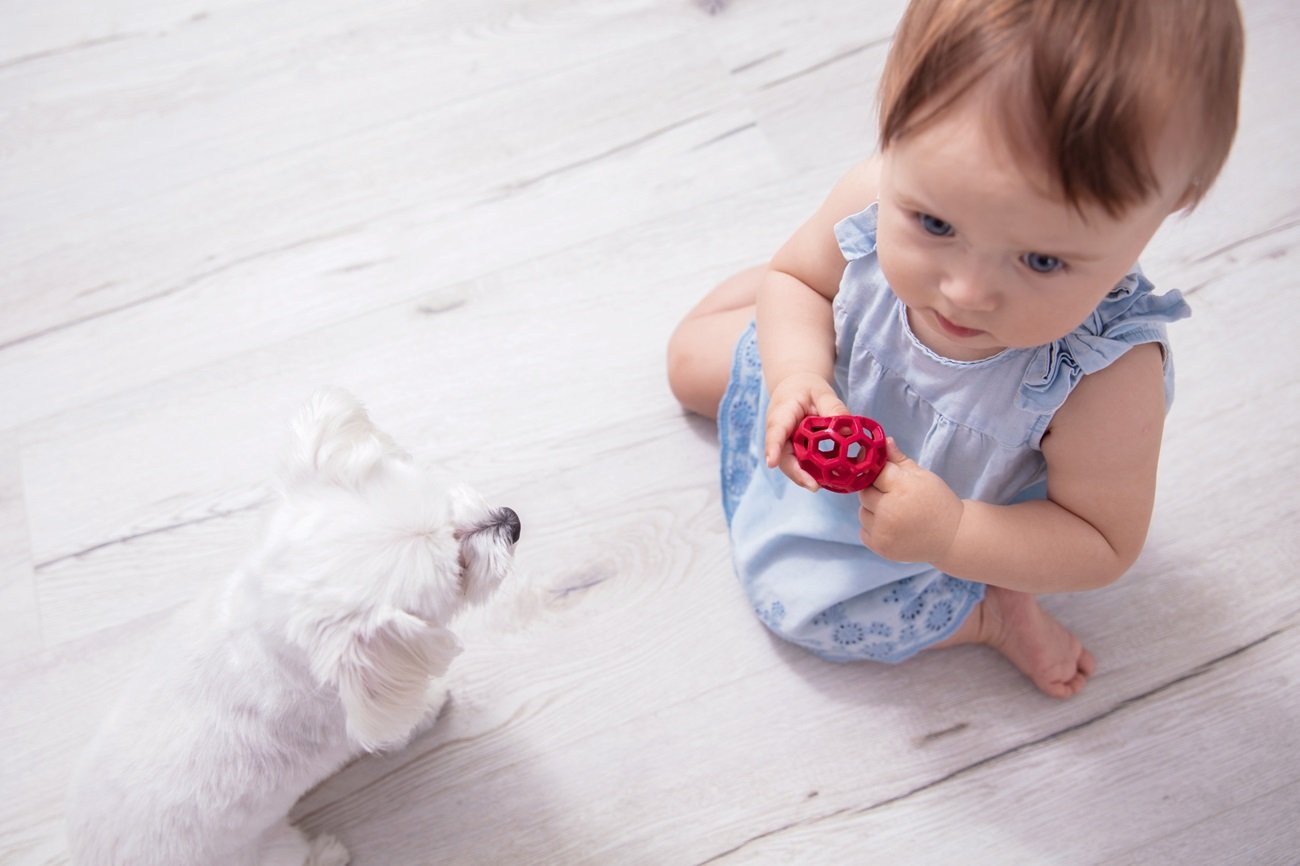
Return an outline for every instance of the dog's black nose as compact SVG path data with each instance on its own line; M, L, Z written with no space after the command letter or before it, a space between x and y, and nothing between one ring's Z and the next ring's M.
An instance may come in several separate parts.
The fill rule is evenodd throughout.
M498 514L502 525L508 529L512 543L517 543L521 535L521 522L516 512L508 507L499 509Z

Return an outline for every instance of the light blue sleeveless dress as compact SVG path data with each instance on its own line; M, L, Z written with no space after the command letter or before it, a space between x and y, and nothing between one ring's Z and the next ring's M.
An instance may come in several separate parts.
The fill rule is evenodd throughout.
M1119 282L1083 324L1057 342L1034 348L1008 350L971 363L943 358L923 345L910 330L904 307L882 276L875 252L876 204L838 223L835 231L847 264L833 308L837 347L834 386L852 412L875 418L909 458L941 476L961 498L1004 504L1046 497L1046 467L1040 444L1051 419L1083 376L1106 367L1133 346L1154 341L1164 348L1167 407L1173 396L1173 367L1164 325L1191 313L1178 291L1155 296L1151 284L1136 268ZM762 454L768 398L753 324L736 345L731 379L719 409L722 491L736 572L757 616L776 634L832 661L869 660L898 662L952 635L984 595L984 585L949 576L924 563L893 562L880 557L861 544L857 495L805 491L765 464Z

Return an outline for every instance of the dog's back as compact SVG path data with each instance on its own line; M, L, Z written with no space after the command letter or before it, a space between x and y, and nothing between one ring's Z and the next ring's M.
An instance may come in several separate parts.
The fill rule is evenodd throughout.
M91 866L154 866L260 864L260 839L284 817L299 796L339 766L348 756L342 712L336 697L323 693L303 666L286 662L292 651L250 631L238 622L223 621L211 602L200 602L184 611L128 686L88 747L74 775L67 806L68 839L74 863Z

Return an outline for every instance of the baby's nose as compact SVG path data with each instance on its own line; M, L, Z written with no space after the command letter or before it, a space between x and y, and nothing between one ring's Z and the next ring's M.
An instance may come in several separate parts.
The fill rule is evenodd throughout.
M512 543L517 543L521 535L521 522L516 512L512 508L504 507L497 510L496 515L500 525L507 529Z
M980 311L990 311L996 307L996 290L992 282L977 276L962 276L949 279L943 284L942 293L956 307L967 310Z

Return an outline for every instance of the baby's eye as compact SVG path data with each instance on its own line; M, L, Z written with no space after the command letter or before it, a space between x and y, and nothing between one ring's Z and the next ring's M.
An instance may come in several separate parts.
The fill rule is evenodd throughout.
M1056 257L1033 252L1022 255L1022 261L1032 270L1038 273L1051 273L1059 270L1064 267L1064 263Z
M917 218L924 229L929 233L935 236L944 237L951 235L953 232L953 228L951 224L928 214L922 213L918 213Z

